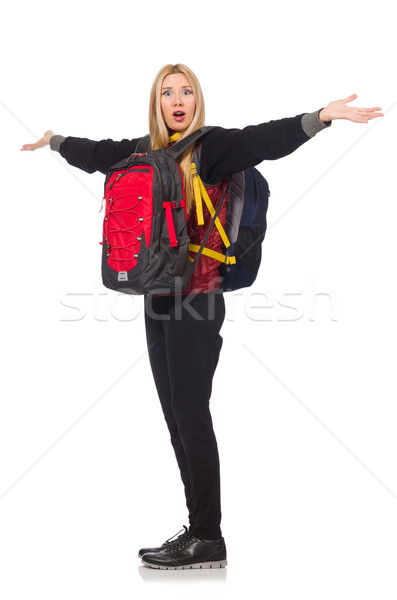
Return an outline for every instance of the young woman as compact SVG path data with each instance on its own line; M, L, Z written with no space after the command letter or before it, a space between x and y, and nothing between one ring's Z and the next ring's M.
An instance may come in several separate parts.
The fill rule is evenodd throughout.
M221 517L219 457L209 406L213 378L222 345L221 329L225 315L225 304L220 284L219 261L208 256L201 255L188 287L180 294L145 297L145 322L150 364L184 486L190 526L180 535L155 548L144 548L138 553L145 564L155 568L203 568L226 566L226 549L220 526ZM345 119L362 124L382 115L379 108L355 108L346 105L356 98L355 94L344 99L333 101L320 110L239 129L212 128L201 140L201 178L216 209L229 176L267 160L278 159L291 153L337 119ZM151 149L166 147L203 126L205 120L204 99L198 79L184 64L166 65L158 72L153 84L150 98L149 121ZM110 167L135 152L139 138L117 142L110 140L94 141L83 138L65 137L47 131L39 142L24 145L21 150L35 150L49 144L52 150L57 151L72 165L91 173L99 171L105 174ZM184 179L187 206L189 239L199 246L212 218L204 205L204 225L198 225L191 174L192 153L194 149L191 145L178 159ZM205 246L222 253L222 239L214 226ZM225 226L227 197L219 213L220 222Z

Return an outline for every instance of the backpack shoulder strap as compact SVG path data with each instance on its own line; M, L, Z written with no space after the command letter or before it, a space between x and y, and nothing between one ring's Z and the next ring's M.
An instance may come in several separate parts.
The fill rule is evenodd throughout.
M135 153L146 152L150 149L150 136L149 134L139 139L135 149Z
M212 126L204 126L199 129L195 131L185 138L178 141L169 148L167 149L167 153L175 159L176 158L193 143L195 142L205 135L215 127Z
M182 140L178 141L166 151L174 158L177 158L187 147L199 139L206 134L215 127L211 126L204 126L199 129L195 131L187 137ZM140 138L136 146L135 151L136 153L143 152L148 152L150 149L150 136L149 134L141 138Z

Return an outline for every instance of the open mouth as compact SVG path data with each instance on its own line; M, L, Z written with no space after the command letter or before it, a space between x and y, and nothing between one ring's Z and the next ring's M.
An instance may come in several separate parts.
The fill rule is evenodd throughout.
M182 111L175 111L173 114L174 119L177 121L182 121L184 119L185 115L186 114Z

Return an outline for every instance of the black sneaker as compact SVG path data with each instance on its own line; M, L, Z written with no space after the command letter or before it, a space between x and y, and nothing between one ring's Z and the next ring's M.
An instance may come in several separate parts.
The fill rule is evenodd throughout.
M147 548L143 548L139 550L138 557L141 558L146 553L157 553L163 550L171 543L184 540L185 537L188 532L188 528L184 525L184 530L179 531L179 532L167 540L159 547ZM183 531L182 535L177 535ZM173 540L176 536L178 536L177 538Z
M198 569L221 568L227 566L226 553L226 546L223 538L212 541L204 541L198 538L187 531L181 538L170 543L158 552L151 552L143 554L142 561L146 566L157 569Z

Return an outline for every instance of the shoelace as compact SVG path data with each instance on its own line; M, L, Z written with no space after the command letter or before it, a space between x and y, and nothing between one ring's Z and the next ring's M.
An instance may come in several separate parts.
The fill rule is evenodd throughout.
M162 546L167 548L167 550L174 550L180 546L185 542L187 538L191 537L191 535L186 526L184 524L184 530L181 530L176 534L167 540L162 544ZM176 537L174 536L179 536L174 540L172 539ZM178 535L182 531L184 532L180 535Z

